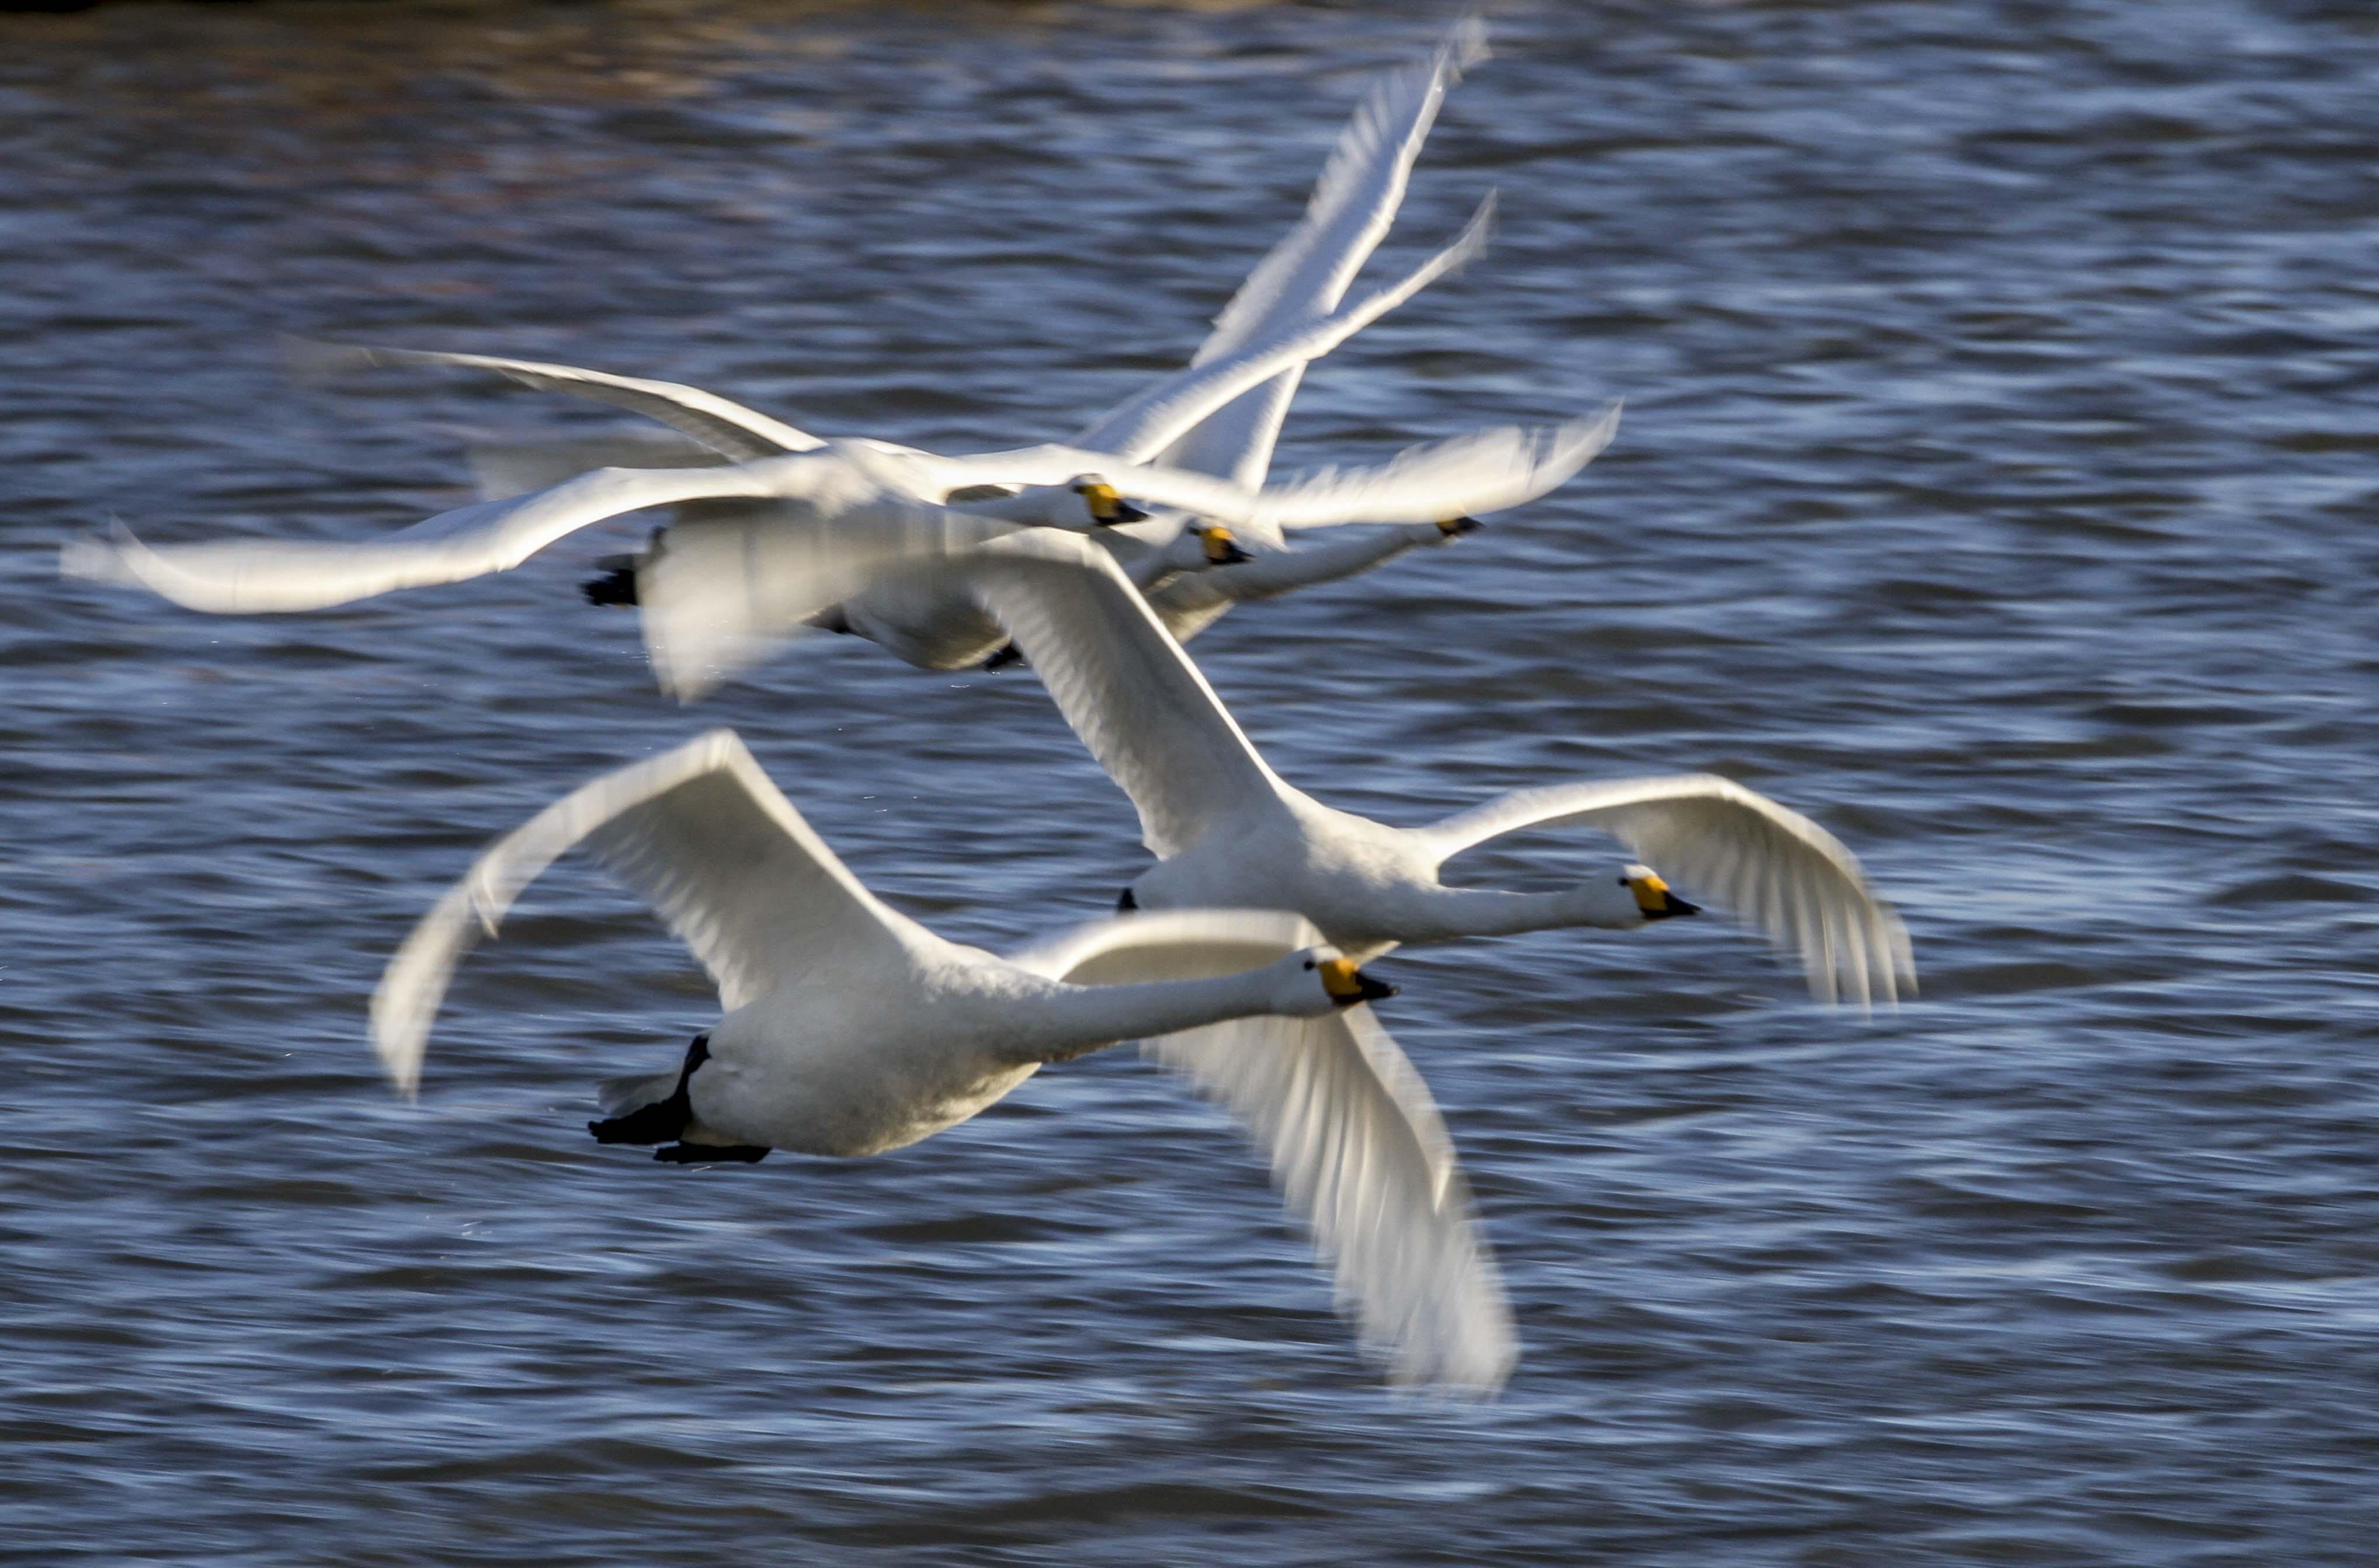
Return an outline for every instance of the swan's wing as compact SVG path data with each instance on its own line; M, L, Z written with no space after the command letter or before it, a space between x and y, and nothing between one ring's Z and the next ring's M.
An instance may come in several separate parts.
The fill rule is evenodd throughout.
M1778 947L1797 950L1814 994L1829 1004L1842 996L1864 1006L1914 994L1915 979L1908 935L1897 914L1870 888L1853 853L1817 823L1733 781L1712 775L1687 775L1517 790L1427 828L1442 859L1489 838L1529 827L1582 823L1608 833L1690 894L1705 896L1767 935Z
M950 509L891 503L839 513L795 506L719 507L672 524L636 570L642 629L657 680L665 693L689 703L815 627L817 619L835 606L909 573L935 579L952 557L1016 530L1013 523ZM952 604L963 609L964 597L952 586Z
M535 494L459 508L379 539L366 542L234 540L151 549L120 526L111 535L75 541L62 549L59 567L65 574L141 585L179 605L211 613L287 612L337 605L407 587L453 582L508 569L575 530L637 510L703 498L767 496L782 491L737 466L673 470L600 469Z
M1114 452L1132 463L1149 463L1165 446L1237 397L1284 370L1322 356L1431 283L1467 263L1483 250L1492 225L1495 202L1491 193L1456 239L1406 278L1317 321L1309 320L1286 326L1228 356L1209 359L1165 379L1102 417L1072 440L1073 446Z
M386 365L443 366L487 370L539 390L561 392L631 410L676 428L737 462L813 450L824 444L819 439L725 398L682 384L615 375L566 366L469 354L299 342L291 344L292 356L308 371Z
M883 483L935 500L972 484L1058 487L1081 475L1096 475L1128 496L1244 526L1258 544L1279 545L1279 530L1356 523L1436 522L1502 510L1541 496L1574 476L1608 444L1617 427L1621 406L1615 403L1599 416L1554 427L1501 427L1408 449L1385 464L1356 468L1327 467L1255 492L1210 476L1156 465L1132 464L1077 446L1050 444L950 460L922 453L888 454L876 460Z
M1144 845L1162 859L1187 850L1211 830L1225 831L1278 805L1283 789L1204 680L1105 551L1075 536L1035 529L994 543L960 565L969 593L1008 632L1093 757L1132 801L1141 818Z
M1474 18L1456 25L1429 65L1399 71L1377 87L1336 143L1298 223L1254 269L1216 320L1214 330L1198 356L1200 361L1234 352L1286 317L1328 310L1386 233L1403 199L1409 171L1436 117L1445 90L1467 66L1486 58L1483 26Z
M1517 1355L1510 1311L1451 1140L1425 1082L1366 1006L1308 1019L1271 1017L1234 1021L1149 1040L1142 1050L1240 1119L1265 1151L1289 1209L1312 1227L1317 1249L1334 1265L1337 1299L1371 1345L1389 1357L1398 1381L1487 1390L1503 1382ZM1069 934L1014 960L1040 973L1076 983L1118 983L1233 973L1315 944L1319 935L1302 917L1272 911L1195 911L1107 921Z
M732 731L720 729L661 755L596 778L493 844L418 924L386 970L370 1005L375 1048L400 1092L416 1092L429 1028L456 962L482 931L491 935L521 891L562 852L582 842L618 877L648 901L711 973L730 1011L812 971L832 973L863 965L893 966L907 961L903 935L921 929L869 895L779 791Z
M647 469L720 466L728 461L713 448L673 430L630 428L581 437L528 438L478 442L470 447L466 454L482 501L502 500L549 488L600 466Z
M1444 92L1467 66L1484 57L1483 29L1475 19L1459 24L1428 66L1399 71L1377 87L1339 139L1300 222L1251 272L1191 363L1196 367L1237 354L1259 340L1333 309L1357 271L1387 232L1404 196L1410 169L1436 117ZM1261 483L1300 372L1293 368L1238 399L1178 440L1163 456L1166 464L1252 484Z
M1407 449L1386 464L1354 469L1324 468L1260 491L1257 521L1292 529L1350 523L1437 522L1493 513L1539 498L1572 477L1608 445L1617 428L1622 405L1615 403L1598 416L1553 427L1503 427Z

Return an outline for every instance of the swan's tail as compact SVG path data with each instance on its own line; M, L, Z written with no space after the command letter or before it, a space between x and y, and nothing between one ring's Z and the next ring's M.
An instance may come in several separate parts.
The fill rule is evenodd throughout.
M622 1076L606 1080L598 1088L598 1103L608 1117L621 1117L669 1100L675 1094L682 1074L682 1069L673 1068L661 1073Z

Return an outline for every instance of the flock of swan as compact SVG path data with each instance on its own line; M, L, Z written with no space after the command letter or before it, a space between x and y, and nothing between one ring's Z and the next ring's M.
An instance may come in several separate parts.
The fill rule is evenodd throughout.
M1492 199L1453 243L1395 283L1345 304L1348 286L1388 229L1446 89L1482 54L1475 25L1377 88L1341 137L1300 222L1248 277L1194 359L1064 442L951 457L871 439L822 439L718 395L676 384L490 356L313 345L318 363L456 367L633 411L663 428L649 434L482 451L482 501L368 543L237 541L151 547L122 529L66 547L61 567L213 613L295 612L513 568L574 531L637 511L674 509L641 553L608 560L586 597L635 609L663 688L688 701L806 632L853 633L926 669L1023 660L1136 810L1153 864L1121 892L1117 914L1002 957L947 941L871 895L769 780L735 733L719 730L586 783L489 848L403 943L370 1003L374 1046L399 1091L417 1092L429 1030L458 960L558 855L583 847L658 911L716 980L723 1015L667 1067L604 1083L594 1136L692 1164L757 1161L772 1150L854 1157L902 1147L971 1117L1047 1065L1130 1039L1246 1122L1335 1275L1340 1303L1401 1382L1485 1391L1509 1374L1518 1338L1449 1135L1421 1079L1369 1007L1393 992L1359 967L1397 946L1573 926L1623 931L1697 912L1667 878L1793 952L1821 1000L1890 1001L1914 984L1906 934L1842 843L1812 821L1721 777L1680 775L1526 789L1422 827L1396 828L1322 804L1272 771L1183 648L1234 605L1362 573L1413 549L1443 545L1573 477L1612 438L1618 410L1546 427L1496 428L1411 449L1379 465L1267 481L1274 441L1305 366L1481 249ZM1520 830L1573 823L1611 837L1631 854L1556 894L1449 887L1443 865L1470 847Z

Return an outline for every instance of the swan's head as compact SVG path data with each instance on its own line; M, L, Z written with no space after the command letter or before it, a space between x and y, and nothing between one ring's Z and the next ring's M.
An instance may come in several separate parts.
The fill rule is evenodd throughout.
M1250 553L1241 547L1229 528L1220 525L1210 525L1194 530L1206 564L1210 566L1219 566L1244 562L1253 559Z
M1316 1017L1396 995L1396 988L1362 972L1353 960L1342 957L1335 947L1322 947L1290 955L1274 967L1277 983L1275 1009L1287 1016Z
M1627 926L1700 912L1699 907L1678 898L1660 876L1644 864L1631 863L1588 885L1602 895L1598 900L1612 918L1597 923Z
M1334 1006L1342 1008L1362 1003L1383 999L1397 995L1397 987L1363 973L1353 960L1339 957L1323 959L1309 957L1304 967L1317 973L1325 994Z
M1097 525L1105 526L1145 521L1149 513L1125 501L1116 488L1095 474L1076 476L1070 486L1073 491L1082 497L1092 520Z

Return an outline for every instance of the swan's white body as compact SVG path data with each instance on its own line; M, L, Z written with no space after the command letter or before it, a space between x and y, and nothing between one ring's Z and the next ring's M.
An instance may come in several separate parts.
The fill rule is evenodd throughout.
M678 1136L694 1148L749 1145L851 1157L902 1147L973 1116L1047 1064L1131 1038L1244 1118L1265 1146L1289 1200L1335 1261L1342 1297L1406 1380L1491 1387L1515 1357L1509 1314L1444 1129L1421 1081L1365 1007L1335 999L1324 982L1336 959L1305 921L1277 912L1206 911L1090 924L1008 959L946 941L871 896L784 799L731 732L722 730L591 782L492 846L422 922L390 965L372 1004L375 1046L400 1090L417 1090L429 1026L460 955L560 853L582 842L656 908L714 976L725 1008L698 1067L608 1085L606 1108L628 1113L682 1090L690 1117Z
M1327 806L1285 782L1267 766L1195 667L1105 555L1050 530L996 541L949 568L1021 646L1072 728L1140 812L1143 841L1159 862L1130 886L1133 905L1150 911L1216 905L1294 910L1352 957L1365 960L1397 945L1573 926L1632 929L1668 911L1639 867L1596 876L1564 893L1528 894L1444 887L1440 868L1465 848L1524 828L1576 824L1600 830L1796 953L1821 999L1891 1000L1914 979L1906 934L1895 914L1872 892L1851 852L1816 823L1729 780L1703 774L1523 790L1421 829L1396 828Z

